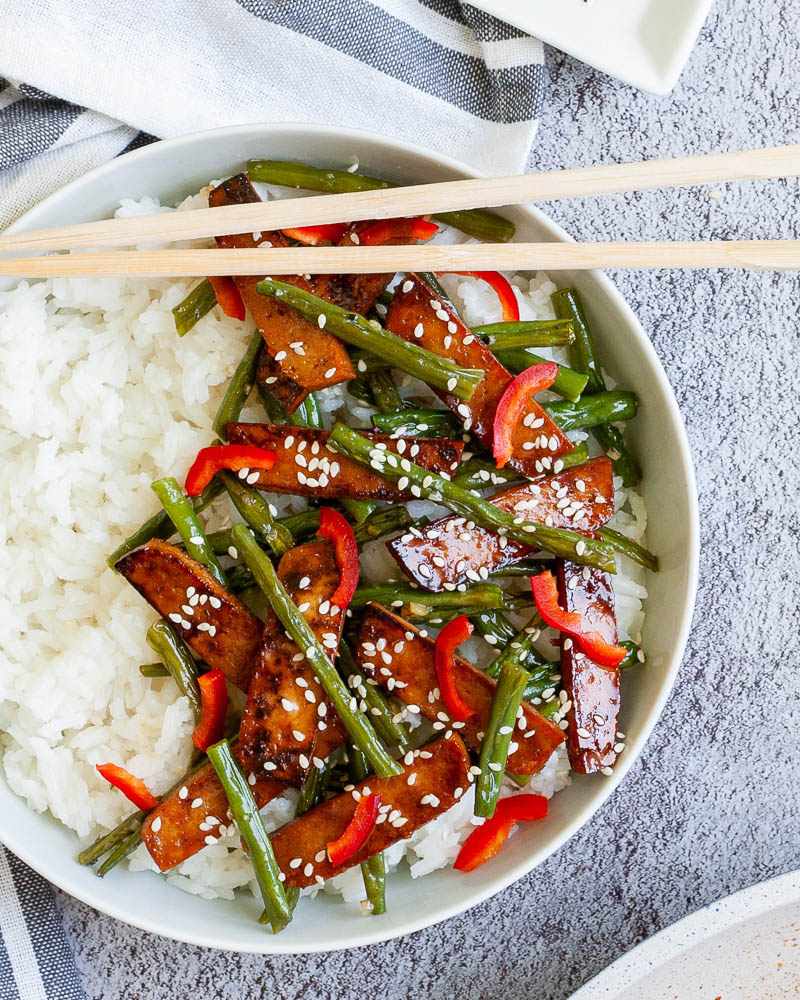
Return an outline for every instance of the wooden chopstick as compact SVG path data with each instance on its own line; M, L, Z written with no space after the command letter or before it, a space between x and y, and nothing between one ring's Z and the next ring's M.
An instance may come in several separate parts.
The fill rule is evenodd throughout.
M476 208L487 208L536 201L720 182L800 176L800 145L663 160L617 164L504 177L460 180L335 195L325 195L91 222L38 231L0 236L0 253L46 252L67 249L85 249L165 242L337 222L413 216Z
M215 249L148 251L117 251L0 259L0 274L24 277L65 276L132 276L169 277L219 275L266 275L328 273L392 273L396 271L544 270L581 270L599 268L717 268L800 269L800 240L742 241L617 243L533 243L350 247L298 247L263 249Z

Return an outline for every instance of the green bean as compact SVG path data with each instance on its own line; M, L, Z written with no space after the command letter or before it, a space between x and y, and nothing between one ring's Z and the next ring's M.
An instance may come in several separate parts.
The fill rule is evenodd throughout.
M393 379L390 370L381 370L366 376L377 407L382 411L388 413L393 413L403 409L403 403L399 396Z
M159 620L149 628L146 638L148 643L160 658L163 665L175 681L180 691L189 701L195 720L200 718L202 707L200 691L197 681L198 667L186 644L174 629L165 620Z
M291 533L296 540L310 536L316 533L319 527L319 510L315 508L309 508L296 514L288 515L279 519L280 524L286 527Z
M359 375L367 376L379 371L384 371L391 368L391 364L383 358L376 355L369 351L357 349L352 349L350 353L351 362Z
M153 482L152 487L177 530L189 555L206 568L223 587L227 586L226 577L208 541L193 504L174 478L169 477Z
M357 544L361 546L387 534L407 529L412 523L411 517L405 509L398 506L372 512L353 529ZM311 508L300 513L279 518L276 523L290 532L296 541L313 535L319 530L319 509ZM226 529L208 535L216 554L228 554L231 547L235 549L230 529ZM366 504L371 502L361 501Z
M475 584L462 591L444 591L436 593L423 590L408 584L392 582L384 584L362 584L358 586L351 600L350 609L360 609L370 602L380 603L395 609L403 609L415 605L431 608L460 608L468 604L474 607L484 607L488 609L503 608L504 595L500 587L494 584L484 583Z
M552 569L552 562L547 560L526 559L515 562L490 572L489 579L497 579L511 577L528 577L539 574L546 569Z
M559 365L557 377L550 387L551 391L574 402L579 399L588 382L588 376L563 365ZM518 374L532 366L543 363L549 360L532 351L522 348L509 350L497 351L496 355L499 361L513 374Z
M642 665L646 660L644 652L638 644L631 640L623 640L618 644L628 651L627 655L623 661L619 664L619 669L627 669Z
M234 542L283 626L302 651L329 698L353 742L362 749L378 777L387 777L403 772L383 747L367 717L350 707L351 697L334 666L312 630L278 579L271 562L258 546L250 530L243 525L237 525L233 530Z
M321 768L314 767L310 769L303 783L295 810L295 820L323 801L330 780L331 768L326 759ZM299 899L300 893L299 887L292 886L286 889L287 904L293 913ZM261 923L269 922L268 912L265 908L260 918Z
M115 850L118 846L126 841L130 834L134 833L139 837L142 824L148 813L144 810L139 810L124 819L116 828L98 838L90 845L78 854L77 859L82 866L91 866L110 850Z
M412 519L405 508L397 506L373 512L353 530L358 546L382 537L387 534L405 530L412 525Z
M288 423L288 414L269 391L261 383L257 383L257 389L260 401L270 423L281 425Z
M512 732L516 723L516 718L529 677L528 673L516 662L509 660L502 665L482 746L480 760L480 771L476 784L474 813L478 816L490 818L494 813L502 784Z
M659 571L659 561L657 556L641 545L623 534L606 526L604 526L597 530L600 537L613 544L615 549L640 565L655 572Z
M538 613L534 613L525 628L515 634L485 671L492 678L497 679L504 665L508 662L513 662L529 671L531 663L537 666L551 666L534 647L541 633L541 629L545 627Z
M172 310L177 334L182 337L206 314L217 304L214 290L208 279L204 279L188 293L188 295Z
M397 186L390 182L348 171L318 168L298 162L262 159L252 159L247 163L250 180L328 193L341 193L388 188ZM441 213L434 216L441 223L457 228L476 239L486 242L507 242L514 237L515 227L512 222L486 210L474 209Z
M362 402L369 406L374 406L374 398L372 391L366 378L358 376L348 382L346 388L347 393Z
M386 912L385 894L386 868L383 852L379 852L361 863L361 870L368 901L371 906L371 912L376 915L382 914ZM367 778L369 771L368 762L359 748L351 743L348 747L348 754L351 780L356 783L360 782Z
M276 557L280 557L294 545L294 540L290 531L283 525L279 523L268 502L259 491L241 480L238 475L227 469L217 473L222 481L238 513L253 530L258 540L269 545Z
M552 294L551 298L556 317L572 320L575 330L575 338L570 346L570 358L572 366L588 375L587 394L593 394L606 390L606 384L595 348L594 342L580 298L575 290L567 288L558 290ZM594 436L612 461L616 473L622 477L625 486L634 486L641 480L641 474L636 463L628 451L621 432L611 424L602 424L593 429Z
M134 830L116 845L96 871L97 876L101 878L103 877L137 848L141 841L141 837L140 830Z
M246 844L272 929L276 933L283 929L291 919L291 913L280 877L280 871L262 818L247 781L237 764L227 740L222 740L208 748L207 755L226 794L233 817Z
M304 426L322 430L323 424L322 415L317 398L315 393L309 393L293 413L288 415L287 422L293 426Z
M139 671L143 677L152 678L161 678L170 676L169 672L160 661L159 663L140 664Z
M108 558L107 563L114 570L117 561L135 548L155 538L166 540L172 537L176 532L175 526L165 510L161 510L146 521L132 534L121 543ZM199 497L192 498L192 506L196 514L200 512L222 493L223 489L220 483L212 482Z
M350 498L342 498L340 501L341 506L350 517L358 525L363 524L375 511L377 507L376 502L367 500L361 500Z
M213 422L213 428L220 438L227 442L227 423L237 421L255 383L259 359L264 343L263 337L258 329L253 334L246 350L232 377Z
M478 633L486 639L488 643L494 647L505 647L517 637L517 629L510 623L502 612L497 610L490 610L470 617Z
M375 684L371 683L354 659L351 651L346 642L342 641L339 647L339 664L341 672L346 676L349 687L356 691L365 704L363 710L368 713L378 736L389 746L406 750L411 744L410 734L406 727L393 721L394 712L387 702L383 692Z
M387 331L375 321L370 321L356 313L346 310L295 286L269 278L258 283L258 292L289 306L314 322L321 316L325 317L327 330L347 343L370 350L385 357L396 367L442 390L446 390L460 399L468 400L483 377L483 371L463 368L450 359L428 351L412 343L407 342Z
M635 417L638 407L638 399L634 393L622 390L612 390L586 396L575 403L569 401L545 402L542 406L563 431L568 431L597 426L606 422L631 420Z
M446 479L390 452L377 449L370 441L341 423L336 423L329 439L329 445L353 460L367 467L378 467L381 475L393 482L402 482L401 489L411 483L417 486L422 497L443 505L455 513L472 520L484 527L503 533L513 540L536 545L558 556L578 563L596 566L609 572L615 572L614 549L608 543L581 535L568 529L561 529L522 520L513 513L506 512Z
M435 293L436 297L452 309L457 312L456 308L451 299L439 281L437 275L432 272L420 272L419 276L431 289Z
M373 427L381 432L401 436L436 437L460 437L462 430L449 412L424 408L416 408L373 414L372 419Z
M483 339L494 352L520 348L564 346L570 344L574 338L574 329L571 321L562 319L513 322L503 322L473 327L472 332Z
M497 469L494 462L489 459L475 457L462 464L452 482L465 489L481 489L521 481L520 474L509 468ZM588 448L585 442L575 443L571 451L566 453L554 462L553 467L554 474L584 464L589 458Z

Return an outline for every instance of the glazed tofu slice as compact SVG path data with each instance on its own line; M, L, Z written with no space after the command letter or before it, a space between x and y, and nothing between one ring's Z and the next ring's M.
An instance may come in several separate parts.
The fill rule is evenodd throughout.
M398 287L386 317L386 328L398 336L440 355L455 359L462 367L483 370L484 377L467 403L445 392L436 392L443 401L482 442L491 452L493 439L493 422L499 401L513 377L447 304L438 300L429 286L416 275L410 274ZM507 464L528 478L534 478L551 469L554 461L573 447L570 441L535 400L531 399L512 435L513 453Z
M415 499L410 492L401 491L377 472L365 468L328 447L329 431L280 425L245 423L229 423L227 427L230 443L251 445L275 451L277 458L271 469L258 471L258 479L253 483L259 490L321 498L353 498L394 502ZM364 436L398 454L405 454L418 464L434 472L452 474L459 466L464 447L463 442L448 439L398 438L366 431Z
M302 784L315 759L315 746L318 734L325 732L334 713L302 652L285 631L274 612L269 611L256 655L256 664L241 722L239 752L248 770L298 785ZM344 623L345 609L331 605L330 599L339 584L339 573L331 543L322 537L290 549L280 560L276 574L333 661Z
M123 556L116 564L116 568L155 609L159 614L170 622L197 656L213 668L218 667L229 681L243 690L247 691L254 670L256 653L262 632L262 623L244 604L222 587L210 573L181 549L161 539L153 539Z
M434 655L434 641L421 633L417 628L379 604L368 604L365 611L355 658L367 675L405 704L411 706L440 729L450 726L456 728L470 750L479 754L482 744L482 737L488 723L496 686L493 679L461 657L455 656L455 674L457 690L474 714L462 724L449 721L446 705L439 694ZM565 737L559 727L543 717L524 701L522 714L517 720L508 761L508 770L518 774L534 774L540 770Z
M587 774L610 769L617 759L617 725L620 702L619 670L611 670L597 665L576 648L570 638L561 635L561 662L562 686L567 693L570 707L566 715L568 723L567 747L571 766L574 771ZM616 644L617 634L613 588L610 574L600 570L582 566L563 560L558 560L558 582L560 603L565 610L579 612L583 617L586 629L599 632L608 643Z
M458 585L484 579L490 574L535 552L535 548L501 536L462 517L449 516L387 542L387 547L398 564L411 579L429 591L455 590ZM506 490L489 498L490 502L502 509L532 521L579 531L591 531L607 522L614 513L612 465L606 457L599 457L575 468Z
M450 808L468 788L470 763L466 748L458 735L453 734L410 753L410 763L405 764L402 775L382 779L372 776L355 786L354 790L343 793L315 807L271 836L272 845L279 866L286 877L286 885L302 887L321 883L403 839ZM344 832L354 815L358 798L369 793L380 794L382 804L378 822L363 846L342 865L334 867L328 859L326 845Z

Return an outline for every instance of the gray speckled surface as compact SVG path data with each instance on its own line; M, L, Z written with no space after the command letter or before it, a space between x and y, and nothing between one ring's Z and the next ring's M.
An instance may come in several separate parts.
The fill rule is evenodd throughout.
M800 821L795 763L798 740L797 539L800 436L798 429L798 277L792 274L656 272L615 275L665 363L687 423L698 474L702 527L700 592L693 631L675 690L644 753L596 821L526 879L463 916L399 941L338 955L283 958L239 957L175 944L124 926L62 895L59 902L89 998L139 998L268 996L280 1000L319 997L511 997L561 1000L630 946L685 914L738 888L798 866ZM532 166L546 168L800 141L798 112L800 8L793 0L718 0L688 67L670 98L647 96L549 50L550 93ZM711 199L706 189L552 205L552 216L578 238L800 237L797 181L728 187L721 198Z

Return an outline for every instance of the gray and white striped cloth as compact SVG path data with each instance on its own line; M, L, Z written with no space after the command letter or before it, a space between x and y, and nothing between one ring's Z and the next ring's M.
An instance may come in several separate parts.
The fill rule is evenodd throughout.
M490 173L523 170L534 137L541 106L544 70L541 42L459 0L173 0L168 4L144 4L139 0L117 0L112 6L91 0L4 0L0 6L0 160L0 230L50 192L136 143L222 125L261 121L323 122L386 132L459 157Z
M171 0L167 4L120 0L111 5L89 0L2 0L0 7L0 231L26 209L84 172L139 144L204 128L257 121L323 122L386 132L461 158L489 172L508 173L523 169L536 131L543 91L543 56L540 42L459 0ZM0 847L0 1000L80 997L80 985L55 912L51 889L45 882Z

